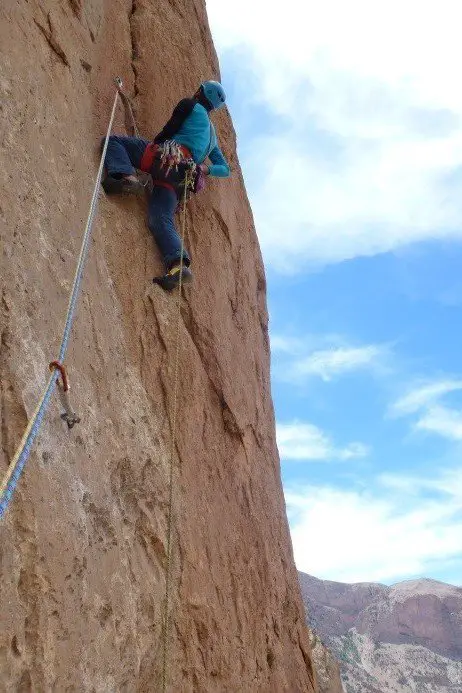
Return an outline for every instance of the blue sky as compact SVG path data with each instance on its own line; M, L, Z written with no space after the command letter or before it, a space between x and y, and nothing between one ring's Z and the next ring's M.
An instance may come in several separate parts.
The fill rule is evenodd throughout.
M207 0L209 18L238 140L238 149L266 265L272 351L272 382L285 495L298 569L328 580L393 582L422 575L462 585L462 91L459 86L462 49L459 33L462 11L455 0L429 1L423 9L417 1L398 2L285 0L284 7L265 2Z

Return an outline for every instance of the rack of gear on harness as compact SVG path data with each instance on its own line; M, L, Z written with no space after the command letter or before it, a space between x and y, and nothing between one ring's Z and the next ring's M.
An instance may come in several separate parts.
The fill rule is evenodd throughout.
M197 165L191 157L185 159L184 151L181 145L173 140L167 140L167 141L158 146L160 158L160 165L162 169L165 169L165 175L168 176L173 169L176 173L180 164L186 165L190 173L189 181L187 187L191 187L194 176L196 173Z
M139 170L151 176L153 182L175 190L181 200L184 196L185 190L189 200L191 193L197 193L205 187L205 178L200 166L197 165L188 149L174 140L167 140L159 144L152 142L147 145L142 157Z

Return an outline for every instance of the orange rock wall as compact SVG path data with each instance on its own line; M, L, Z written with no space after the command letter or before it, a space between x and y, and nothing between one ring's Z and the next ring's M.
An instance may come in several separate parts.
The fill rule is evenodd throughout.
M145 200L107 199L102 195L67 360L72 384L72 400L83 422L69 432L60 420L55 398L0 530L2 558L1 667L6 691L160 691L162 608L165 586L169 458L177 299L150 283L161 268L160 258L145 224ZM189 203L186 216L195 283L182 302L180 327L178 432L174 460L174 516L171 621L168 664L169 691L313 692L309 641L291 548L280 477L269 378L268 320L262 260L235 150L235 136L229 115L220 112L214 119L233 172L231 180L212 181L201 196ZM48 361L56 358L72 279L97 168L99 138L104 134L114 96L113 76L121 75L134 101L140 129L148 137L158 131L179 99L192 93L201 79L219 76L203 0L5 0L0 4L1 190L0 204L1 258L0 284L1 470L5 470L46 381ZM116 131L123 131L122 109L118 110Z

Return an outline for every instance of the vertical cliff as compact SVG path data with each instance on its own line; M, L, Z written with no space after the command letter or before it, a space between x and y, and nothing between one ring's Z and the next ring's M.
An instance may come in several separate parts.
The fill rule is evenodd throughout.
M2 558L1 669L7 691L158 691L162 656L161 622L165 587L169 457L175 350L176 298L150 283L162 265L145 223L145 201L130 199L109 200L102 197L67 362L72 382L73 402L83 421L69 433L60 420L58 404L54 401L0 530ZM182 302L180 327L178 432L174 460L174 519L171 618L168 664L170 691L309 692L314 690L309 641L291 548L280 479L269 379L269 355L264 269L236 154L234 131L227 113L214 117L222 144L234 172L231 180L211 182L207 191L188 205L187 220L195 283ZM201 79L219 75L203 0L5 0L0 7L0 89L2 116L0 186L1 257L0 290L1 470L6 468L47 377L47 363L55 357L97 165L99 139L105 131L114 94L113 77L120 74L134 99L140 129L148 138L160 128L178 99L193 92ZM120 111L115 130L123 130Z

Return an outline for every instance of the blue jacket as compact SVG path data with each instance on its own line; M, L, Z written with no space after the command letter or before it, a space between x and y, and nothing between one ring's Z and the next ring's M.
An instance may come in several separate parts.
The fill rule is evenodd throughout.
M208 158L212 164L209 168L209 175L219 177L228 177L230 173L230 168L218 145L215 129L211 122L206 108L194 99L183 99L175 108L170 119L159 134L155 137L154 142L159 144L167 140L173 140L186 147L191 153L192 157L197 164L203 163Z

